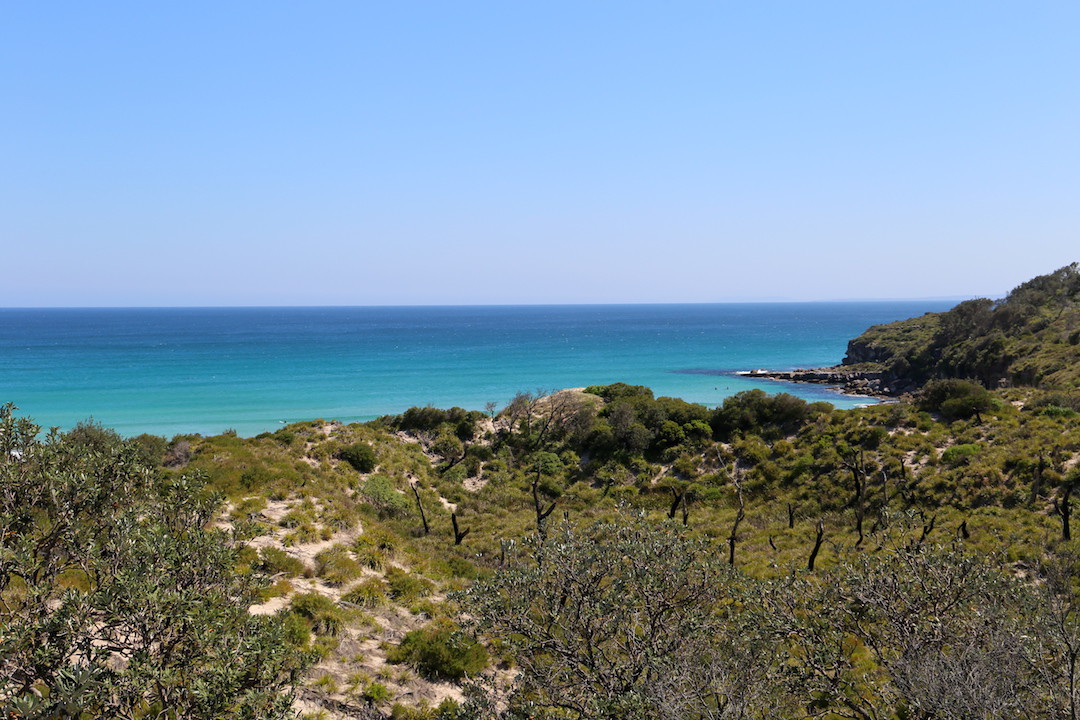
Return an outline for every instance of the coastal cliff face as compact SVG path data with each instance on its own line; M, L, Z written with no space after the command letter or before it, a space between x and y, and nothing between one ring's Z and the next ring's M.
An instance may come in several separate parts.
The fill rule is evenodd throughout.
M891 366L901 360L918 357L932 342L940 327L941 319L946 313L928 313L919 317L871 327L859 336L849 341L846 354L840 365L847 367L870 365Z
M841 363L843 365L855 365L867 363L883 363L891 359L892 354L886 348L875 345L861 338L857 338L848 342L847 351Z

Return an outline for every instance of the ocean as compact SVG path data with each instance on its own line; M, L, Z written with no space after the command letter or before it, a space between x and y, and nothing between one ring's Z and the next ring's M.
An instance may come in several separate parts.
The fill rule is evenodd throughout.
M714 406L733 393L756 387L850 407L864 401L819 386L787 384L735 376L734 371L757 368L786 369L838 364L848 341L872 325L947 309L954 303L941 301L545 306L76 309L0 309L0 402L12 402L41 426L68 428L88 418L125 434L219 433L229 428L246 437L287 423L317 418L362 421L424 405L482 410L491 401L501 407L517 393L620 382L650 386L656 393Z

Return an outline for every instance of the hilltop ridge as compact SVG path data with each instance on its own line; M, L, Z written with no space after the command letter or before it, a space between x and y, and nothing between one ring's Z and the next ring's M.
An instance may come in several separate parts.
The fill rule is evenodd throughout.
M1080 387L1080 263L1073 263L1019 285L1001 300L981 298L963 301L951 309L871 327L850 341L840 365L789 371L752 371L750 375L794 382L824 383L841 386L846 393L895 396L916 392L930 380L961 379L974 381L988 388L1033 387L1049 390Z
M986 386L1032 386L1046 389L1074 387L1080 380L1080 263L1072 263L1051 273L1033 278L1017 287L999 301L982 298L961 302L951 310L872 327L850 342L841 369L882 373L882 382L895 393L914 390L933 379L956 378L975 380Z

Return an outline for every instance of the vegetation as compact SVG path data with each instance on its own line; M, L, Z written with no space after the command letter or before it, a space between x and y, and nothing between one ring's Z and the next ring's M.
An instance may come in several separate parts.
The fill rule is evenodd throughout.
M218 505L196 476L162 477L143 466L145 446L139 441L124 442L114 434L80 426L66 436L52 434L40 440L39 429L26 420L14 418L10 404L0 409L0 704L6 716L32 718L173 716L195 718L287 717L289 713L291 679L304 660L283 635L280 619L251 616L246 609L266 585L259 574L237 572L238 548L223 532L205 529Z
M573 391L520 393L500 412L416 408L363 425L312 420L246 440L232 435L125 439L91 422L47 437L5 409L0 444L0 707L12 717L285 717L300 709L311 717L452 719L813 718L827 719L1074 718L1078 709L1080 547L1070 531L1075 489L1080 481L1080 391L1072 382L1075 265L1021 287L999 304L977 304L869 332L854 344L865 360L918 379L919 393L898 402L845 411L784 394L740 393L711 409L620 382ZM994 366L980 336L961 329L984 326L1001 333L1009 362Z
M972 380L992 389L1001 385L1018 385L1061 388L1080 388L1080 263L1073 263L1052 273L1029 280L1016 288L1003 300L976 299L963 302L948 311L871 328L850 343L844 365L866 370L878 370L885 373L887 383L896 387L915 389L930 380L948 378Z
M346 462L356 470L362 473L367 473L373 471L377 465L377 457L374 450L368 444L361 442L356 442L344 448L338 453L338 457Z
M840 717L876 718L1071 717L1078 697L1073 687L1075 638L1080 627L1071 595L1078 568L1071 560L1063 572L1045 571L1046 584L1040 587L1005 573L971 553L905 540L881 552L850 558L820 575L798 573L758 582L721 561L705 541L685 538L676 527L643 523L640 518L626 517L582 531L567 524L557 539L534 545L532 560L471 588L466 594L477 626L501 638L520 670L502 713L487 705L487 717L579 717L630 720L651 718Z
M488 665L488 652L473 638L469 637L457 627L445 621L437 621L429 625L406 634L400 645L387 654L390 662L411 664L426 677L455 680L478 673Z

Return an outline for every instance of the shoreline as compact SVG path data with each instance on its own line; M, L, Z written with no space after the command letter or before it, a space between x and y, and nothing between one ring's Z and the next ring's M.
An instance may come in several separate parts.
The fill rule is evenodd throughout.
M828 386L843 395L854 397L864 397L880 402L896 400L899 395L885 384L884 373L841 369L837 366L818 368L800 368L788 371L778 371L761 368L735 371L734 375L745 378L770 380L776 382L786 382L796 384L812 384Z

